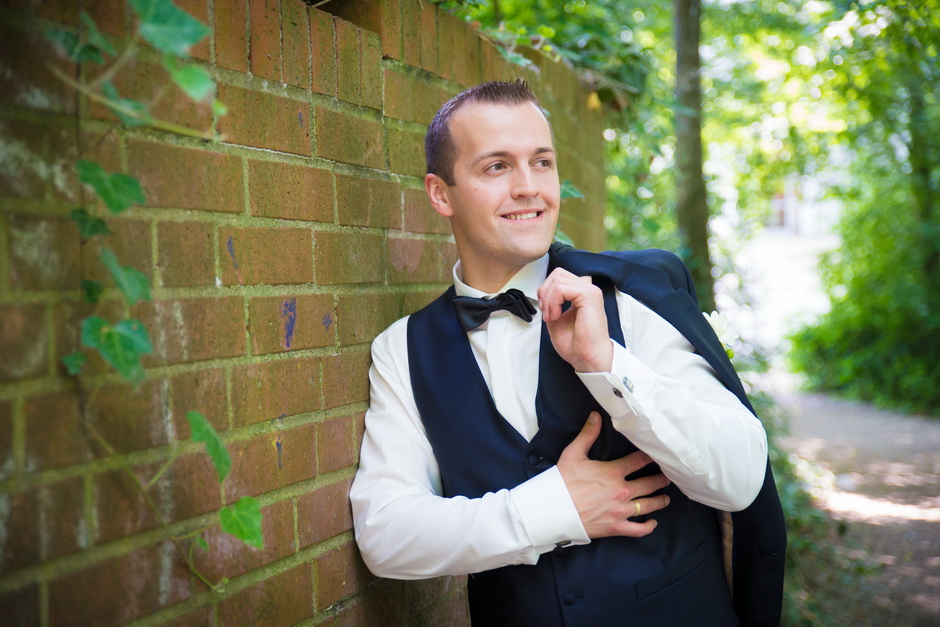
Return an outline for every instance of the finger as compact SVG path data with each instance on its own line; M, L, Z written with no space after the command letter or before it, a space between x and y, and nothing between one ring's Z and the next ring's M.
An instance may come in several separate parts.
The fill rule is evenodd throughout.
M601 430L601 422L600 415L597 411L592 411L578 435L574 439L563 451L561 457L563 458L570 455L575 455L581 458L586 458L589 450L596 440Z
M649 495L668 486L670 482L663 474L657 474L626 482L634 499Z
M639 450L634 452L616 460L609 462L619 467L619 472L622 472L624 477L628 476L653 462L652 458L644 452Z
M639 538L651 534L658 524L656 520L651 519L643 522L626 521L616 524L611 535Z
M633 518L639 516L647 515L665 508L670 503L670 499L668 495L663 494L650 497L638 498L633 499L634 511L628 518Z
M580 277L557 268L539 288L537 294L539 305L543 312L543 318L549 321L557 320L562 314L562 309L565 302L572 302L572 304L583 301L593 284L591 277Z

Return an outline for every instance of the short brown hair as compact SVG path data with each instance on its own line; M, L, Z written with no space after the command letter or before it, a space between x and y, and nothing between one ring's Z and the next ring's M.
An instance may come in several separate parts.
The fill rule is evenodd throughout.
M481 83L458 94L442 106L431 123L426 134L425 143L427 173L437 175L449 185L454 185L453 169L456 158L456 147L450 134L449 123L452 116L463 106L470 103L482 103L518 105L530 102L538 105L538 100L525 81L520 79L510 82L496 81Z

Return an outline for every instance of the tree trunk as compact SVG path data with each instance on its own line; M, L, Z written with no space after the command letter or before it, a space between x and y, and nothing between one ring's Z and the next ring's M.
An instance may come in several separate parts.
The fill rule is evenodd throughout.
M714 281L711 273L712 265L708 248L708 209L702 163L700 67L699 51L701 0L675 0L675 32L677 61L676 74L676 97L678 105L675 115L676 132L677 188L677 218L683 250L683 256L692 273L701 307L706 311L714 310Z

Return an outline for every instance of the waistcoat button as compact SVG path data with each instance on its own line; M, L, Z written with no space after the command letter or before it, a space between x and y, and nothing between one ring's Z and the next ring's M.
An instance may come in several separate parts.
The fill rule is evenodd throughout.
M575 594L571 592L567 592L563 597L563 603L570 606L574 604L576 600Z
M537 455L533 453L528 456L527 460L529 465L531 466L535 466L539 464L540 459Z

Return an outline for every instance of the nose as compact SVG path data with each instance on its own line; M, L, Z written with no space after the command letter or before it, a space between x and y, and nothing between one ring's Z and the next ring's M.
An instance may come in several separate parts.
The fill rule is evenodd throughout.
M534 174L531 168L524 166L516 168L513 173L512 188L512 196L515 198L529 198L538 195L538 185Z

